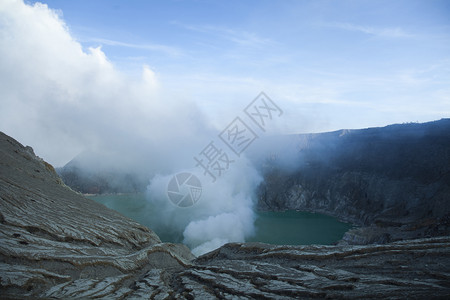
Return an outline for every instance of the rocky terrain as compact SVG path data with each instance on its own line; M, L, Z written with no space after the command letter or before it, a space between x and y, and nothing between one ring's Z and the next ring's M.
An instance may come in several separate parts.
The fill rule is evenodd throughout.
M120 288L132 286L138 277L154 269L177 270L185 268L194 257L184 245L162 244L158 236L149 229L109 209L74 192L63 183L51 165L35 156L31 147L24 147L12 138L0 133L0 256L1 298L70 297L94 296L96 293L113 296L116 292L120 295L126 294Z
M282 210L291 209L324 213L361 226L346 233L342 242L352 244L386 243L392 241L416 238L439 236L446 236L450 234L450 118L422 124L414 123L359 130L344 130L321 134L295 135L271 138L268 142L268 149L271 159L257 162L263 166L264 181L259 188L258 195L259 200L258 205L261 210Z
M151 230L103 206L85 198L64 185L52 167L34 154L30 147L24 147L12 138L0 133L0 294L2 299L93 299L256 299L325 298L388 298L393 299L426 298L447 299L450 295L450 237L446 236L388 243L383 245L289 246L277 246L255 243L240 243L228 244L196 259L184 245L163 243Z

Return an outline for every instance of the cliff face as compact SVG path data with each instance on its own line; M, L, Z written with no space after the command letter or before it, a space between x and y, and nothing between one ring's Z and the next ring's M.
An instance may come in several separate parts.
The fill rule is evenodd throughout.
M265 179L258 192L259 208L265 210L278 210L293 209L325 213L362 226L347 233L343 241L356 244L381 243L400 239L448 235L450 231L450 119L421 124L392 125L388 127L310 135L285 136L277 143L287 147L276 149L272 154L273 159L265 162L263 169ZM296 164L288 168L279 161L286 152Z
M449 275L450 263L450 237L424 239L370 246L274 246L256 243L228 244L195 260L186 246L162 243L152 231L121 215L74 192L64 185L51 166L34 155L30 147L26 147L0 132L0 294L2 299L34 299L38 298L67 299L214 299L241 299L340 298L415 298L444 297L450 295Z

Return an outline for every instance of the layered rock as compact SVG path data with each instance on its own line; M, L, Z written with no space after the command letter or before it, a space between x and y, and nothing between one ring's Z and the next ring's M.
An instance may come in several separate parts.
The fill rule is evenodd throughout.
M181 273L181 282L186 283L192 294L199 297L206 291L221 298L230 299L234 297L271 299L348 298L379 299L418 298L442 298L450 295L449 273L450 261L449 237L391 243L387 245L357 246L275 246L260 244L228 244L196 260L193 267Z
M23 146L13 139L0 132L0 294L2 299L34 299L38 298L67 299L227 299L358 298L370 299L383 298L445 298L450 296L450 237L419 239L378 245L360 246L276 246L257 243L239 243L229 244L196 259L184 245L162 243L152 231L117 213L74 192L63 184L50 165L35 156L31 148Z
M51 165L35 156L31 147L24 147L12 138L0 133L0 261L1 293L2 297L24 298L47 297L92 297L96 295L108 295L129 293L123 287L130 286L140 276L151 270L178 270L187 266L193 257L188 248L182 245L170 244L163 244L155 233L147 228L105 207L74 192L63 184Z

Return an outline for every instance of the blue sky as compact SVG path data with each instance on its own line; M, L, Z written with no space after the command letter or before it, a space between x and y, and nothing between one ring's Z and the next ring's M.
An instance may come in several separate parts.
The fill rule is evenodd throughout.
M185 136L205 126L221 131L251 101L262 91L269 95L285 112L268 133L297 133L330 131L345 128L361 128L416 121L422 122L450 117L450 1L164 1L43 1L47 6L31 1L5 0L0 3L0 96L4 109L0 111L0 129L41 150L44 156L61 164L89 145L97 145L113 122L121 132L136 132L145 137L143 127L152 126L159 129L148 136L171 135L160 127L177 123ZM54 150L51 145L62 140L68 151ZM15 116L28 113L26 123ZM51 135L51 142L40 142ZM203 120L193 124L192 119Z
M283 104L288 113L283 129L290 132L331 130L348 127L354 128L383 125L388 123L431 120L450 116L449 82L450 55L450 1L45 1L50 8L59 9L71 33L84 47L101 46L108 58L119 69L130 74L139 74L143 64L148 65L167 88L200 102L202 108L216 120L218 128L238 109L241 102L249 102L261 89ZM295 126L296 116L309 120Z

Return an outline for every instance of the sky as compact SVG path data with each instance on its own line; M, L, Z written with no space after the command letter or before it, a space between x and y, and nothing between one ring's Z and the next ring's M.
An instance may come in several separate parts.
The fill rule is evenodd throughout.
M199 140L195 147L214 137L214 131L220 131L263 90L285 112L268 134L320 132L349 128L362 128L407 122L422 122L450 117L450 1L217 1L33 1L5 0L0 2L0 130L33 147L38 155L57 166L62 166L79 153L87 149L102 149L120 146L124 138L133 147L145 140L148 145L164 145L162 152L177 139L176 147L181 147L190 139Z

